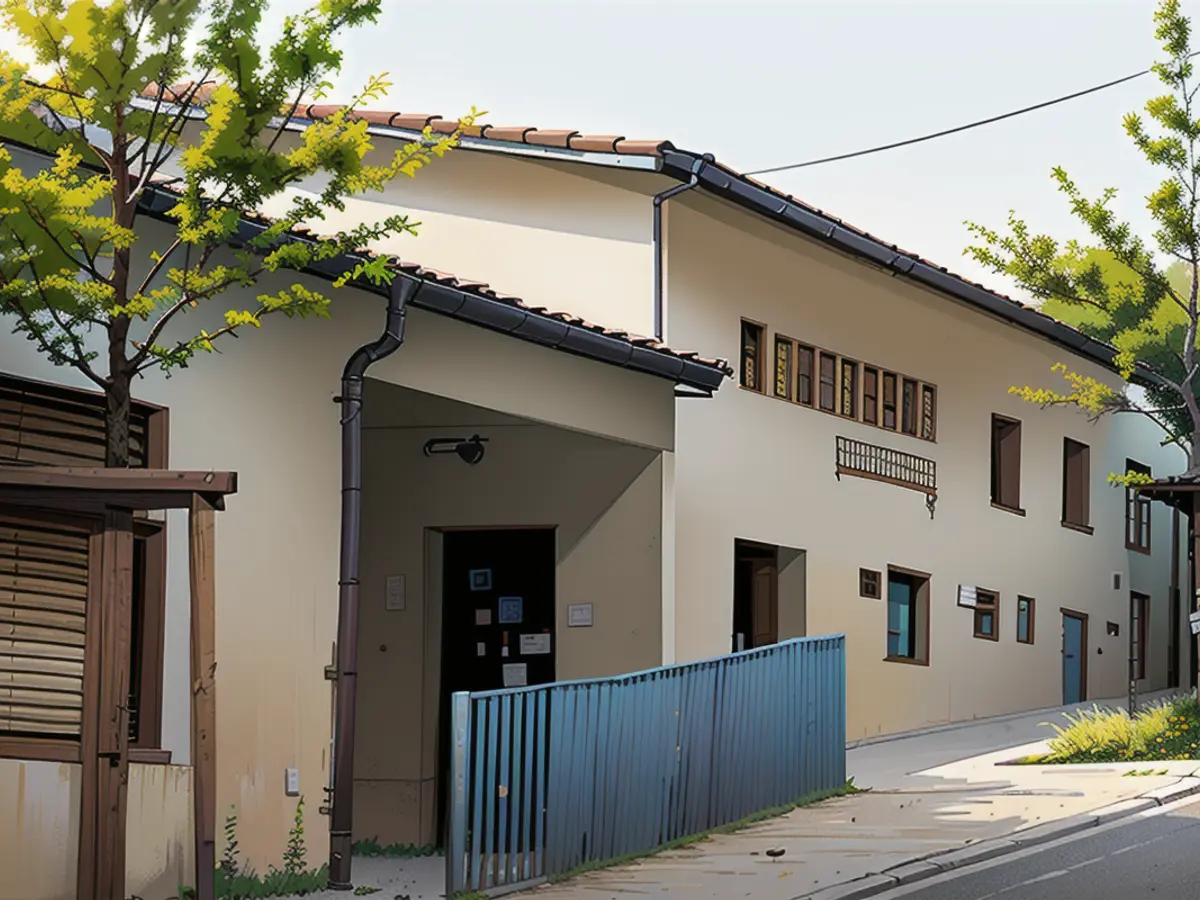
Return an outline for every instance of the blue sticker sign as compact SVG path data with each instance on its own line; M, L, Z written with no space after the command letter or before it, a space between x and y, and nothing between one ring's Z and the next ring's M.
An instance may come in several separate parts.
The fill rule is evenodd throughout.
M521 624L523 619L523 597L500 597L498 601L498 623L503 624Z

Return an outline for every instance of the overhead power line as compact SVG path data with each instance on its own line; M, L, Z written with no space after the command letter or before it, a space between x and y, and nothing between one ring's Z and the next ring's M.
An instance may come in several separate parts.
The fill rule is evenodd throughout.
M1107 89L1149 74L1153 70L1148 69L1079 91L1009 112L941 131L866 149L802 162L777 166L746 172L745 175L760 175L802 168L859 157L928 141L1008 119L1055 105ZM1200 50L1189 55L1188 59L1200 55Z

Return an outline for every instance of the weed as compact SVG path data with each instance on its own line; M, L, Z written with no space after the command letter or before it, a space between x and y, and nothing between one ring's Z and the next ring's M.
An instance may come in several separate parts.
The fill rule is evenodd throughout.
M1050 752L1042 761L1048 763L1066 763L1187 760L1200 758L1200 705L1194 695L1187 695L1149 705L1133 717L1123 710L1103 710L1097 706L1074 714L1064 714L1068 724L1064 727L1052 724L1056 735L1048 741Z
M355 841L352 846L352 855L362 857L380 857L402 859L407 859L439 855L441 851L434 845L418 846L414 844L399 844L395 843L387 845L379 845L377 838Z

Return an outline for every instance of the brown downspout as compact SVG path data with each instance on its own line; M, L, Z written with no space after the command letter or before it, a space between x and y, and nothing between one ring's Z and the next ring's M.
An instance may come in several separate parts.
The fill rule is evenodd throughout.
M341 406L342 460L340 565L337 639L336 712L334 735L330 836L329 887L336 890L350 890L353 810L355 728L359 592L362 468L362 426L363 384L366 371L373 363L395 352L403 344L407 305L420 289L420 282L397 276L390 285L385 329L378 339L355 350L345 365L338 402Z

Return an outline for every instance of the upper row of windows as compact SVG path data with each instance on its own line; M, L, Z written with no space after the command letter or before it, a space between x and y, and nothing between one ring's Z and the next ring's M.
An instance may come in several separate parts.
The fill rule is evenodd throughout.
M776 397L893 432L898 432L930 441L936 440L937 389L934 385L805 344L782 335L776 335L774 343L774 367L773 392ZM766 326L742 319L740 382L742 388L763 394L767 393L765 340Z

